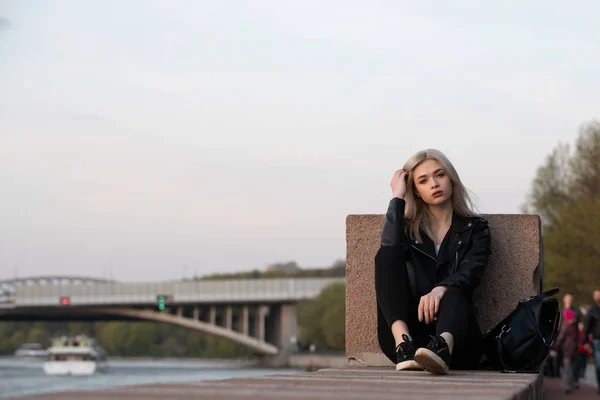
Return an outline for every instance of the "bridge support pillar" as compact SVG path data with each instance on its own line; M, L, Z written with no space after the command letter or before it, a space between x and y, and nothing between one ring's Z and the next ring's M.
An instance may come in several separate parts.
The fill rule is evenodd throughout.
M275 309L274 323L270 324L270 331L268 336L273 340L275 345L280 349L279 354L272 356L265 356L260 359L260 365L267 367L284 367L289 365L289 358L294 346L291 339L296 336L298 331L297 312L295 304L283 304Z
M265 339L265 319L268 311L268 307L266 306L259 306L257 311L256 320L256 327L257 339L264 341Z
M225 318L225 324L226 328L231 329L232 329L232 316L233 312L232 311L232 306L228 306L226 307Z
M194 306L193 311L193 319L195 320L199 320L200 318L200 310L199 306Z
M214 325L216 324L216 306L210 306L209 313L209 322Z
M184 307L181 306L177 307L176 314L177 316L182 317L183 315L183 308Z
M242 309L242 318L241 316L242 331L245 335L249 335L249 307L248 305L244 305Z
M298 331L298 326L296 304L283 304L280 308L277 325L278 331L276 345L282 349L291 349L292 345L291 338L296 336Z

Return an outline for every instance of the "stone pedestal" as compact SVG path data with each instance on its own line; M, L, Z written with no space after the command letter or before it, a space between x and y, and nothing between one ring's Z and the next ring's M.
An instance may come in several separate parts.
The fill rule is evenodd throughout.
M541 230L541 221L538 215L483 215L489 222L492 238L492 254L481 285L475 294L478 318L483 332L491 328L514 309L520 299L540 292L542 287L543 265ZM349 215L346 220L347 259L346 276L346 352L351 365L386 366L392 364L380 350L377 339L377 327L376 304L374 281L374 258L379 247L381 231L384 221L384 215Z

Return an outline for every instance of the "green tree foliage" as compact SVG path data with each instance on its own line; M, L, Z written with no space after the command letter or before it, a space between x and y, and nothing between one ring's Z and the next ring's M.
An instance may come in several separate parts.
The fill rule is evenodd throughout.
M63 322L0 322L0 354L12 354L22 344L26 342L37 342L49 347L51 338L66 335L87 334L96 338L101 345L105 348L110 356L129 357L201 357L224 358L245 358L252 357L251 351L226 339L216 337L200 332L172 325L149 322L133 322L116 321L99 323Z
M544 256L545 264L545 288L559 286L563 293L573 293L578 303L589 303L592 291L600 287L600 122L591 122L581 128L573 150L566 144L559 144L546 160L545 164L539 167L524 211L541 214L543 224Z
M318 296L312 299L299 303L297 309L299 326L300 330L299 335L301 342L315 344L317 347L334 350L343 350L345 347L345 285L342 283L335 283L324 288Z
M44 326L40 323L35 323L32 327L28 332L26 337L26 341L30 343L45 343L49 341L48 332L44 328Z
M297 278L322 277L344 277L346 264L345 260L341 259L335 261L330 267L322 268L305 269L299 268L297 270L289 271L290 265L296 265L294 261L283 263L276 263L271 266L267 270L263 272L256 270L235 273L213 274L201 277L195 279L206 280L243 279L255 279L278 278L288 278L292 277Z
M570 149L568 145L560 143L547 158L545 164L538 168L524 211L527 212L535 212L541 216L544 227L552 227L560 216L560 212L571 200L569 193L569 167Z

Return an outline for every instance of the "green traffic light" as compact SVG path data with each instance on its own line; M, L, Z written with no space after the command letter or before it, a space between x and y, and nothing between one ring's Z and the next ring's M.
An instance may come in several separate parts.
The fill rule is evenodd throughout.
M169 295L157 295L156 297L158 309L159 311L163 311L166 310L166 304L169 299L169 301L171 300L171 296Z

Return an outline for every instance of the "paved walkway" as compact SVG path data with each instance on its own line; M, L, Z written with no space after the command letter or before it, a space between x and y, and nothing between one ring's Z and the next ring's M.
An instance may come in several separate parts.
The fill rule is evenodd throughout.
M587 384L580 384L580 387L570 394L566 394L561 378L551 378L544 377L544 399L547 400L579 399L584 400L590 399L599 400L600 396L597 392L596 388Z
M562 378L552 378L544 377L544 399L547 400L577 399L584 400L589 399L600 400L600 395L597 393L594 366L590 364L587 370L585 379L580 383L580 387L570 394L566 395L563 383Z
M369 399L373 398L385 400L410 399L424 400L437 398L444 399L538 399L542 392L545 400L578 399L582 400L591 399L600 400L600 395L596 392L594 367L590 365L587 370L586 377L577 390L569 395L565 394L562 379L544 377L543 391L540 387L538 376L529 374L501 374L496 372L472 371L468 372L456 371L447 376L434 376L424 372L397 372L392 368L365 368L322 369L316 372L287 375L275 375L253 378L240 378L192 383L164 384L131 386L98 391L79 391L24 397L19 399L26 400L110 400L114 399L135 400L173 399L178 400L203 399L226 400L230 399L249 400L261 399L312 400L324 398L331 399Z
M399 373L392 368L368 368L323 369L316 372L291 375L276 375L253 378L241 378L180 384L144 385L98 391L83 391L26 397L21 400L108 400L112 399L135 400L161 400L165 399L182 400L202 399L207 400L227 400L231 399L246 400L310 400L323 399L334 400L370 399L387 400L410 399L418 400L439 399L532 400L541 398L542 390L540 376L531 374L502 374L479 371L455 372L447 376L435 376L426 372L408 371Z
M596 384L596 379L595 366L592 364L588 364L585 377L584 382L592 386L596 387L597 383Z

